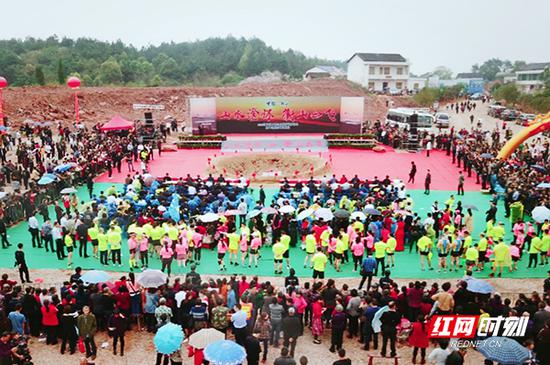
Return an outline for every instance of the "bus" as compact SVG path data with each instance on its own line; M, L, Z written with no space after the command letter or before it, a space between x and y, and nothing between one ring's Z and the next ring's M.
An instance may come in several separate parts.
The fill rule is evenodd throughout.
M418 114L418 126L417 124L418 131L431 131L432 127L434 127L434 123L435 119L428 109L418 108L397 108L393 109L389 109L386 120L386 124L393 127L397 127L402 128L408 130L410 126L409 118L414 114Z

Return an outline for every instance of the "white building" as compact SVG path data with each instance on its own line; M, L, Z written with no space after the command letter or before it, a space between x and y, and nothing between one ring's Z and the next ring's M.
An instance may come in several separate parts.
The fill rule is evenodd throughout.
M550 69L550 62L546 63L534 63L528 64L522 67L516 71L516 84L520 90L525 93L533 93L544 88L543 75L544 71Z
M347 62L347 78L348 80L359 84L373 91L381 91L402 90L408 88L409 72L409 64L405 58L399 54L371 53L355 53Z
M324 78L340 79L346 77L346 72L343 70L335 66L315 66L305 72L304 77L305 80L311 80L313 79Z
M410 77L407 81L407 89L410 91L419 91L426 87L428 82L428 78L422 77Z

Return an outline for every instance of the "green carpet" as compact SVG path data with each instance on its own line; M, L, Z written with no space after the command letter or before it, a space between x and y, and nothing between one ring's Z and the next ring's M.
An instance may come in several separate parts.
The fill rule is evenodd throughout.
M32 248L26 221L8 229L9 241L14 245L7 249L0 249L0 268L13 268L15 247L18 242L24 243L28 265L31 269L48 268L55 268L62 269L66 268L66 261L58 261L54 253L46 253L44 249ZM434 271L419 271L419 254L406 252L396 253L396 267L392 268L392 276L398 278L454 278L461 277L463 273L459 272L449 273L438 273ZM474 241L485 228L485 211L489 205L490 195L486 195L476 192L467 192L464 196L459 198L465 204L472 204L479 207L479 211L474 211ZM261 251L262 255L258 268L238 267L228 267L227 274L243 274L250 275L273 276L273 265L271 247L264 247ZM434 200L438 200L441 206L453 192L434 191L428 196L424 195L422 191L414 190L409 192L414 200L414 210L424 218ZM73 267L80 266L86 269L101 269L124 272L128 270L128 252L125 242L122 252L123 268L113 267L103 268L96 259L90 258L85 259L78 257L78 250L75 250ZM513 273L505 272L504 277L519 278L546 278L547 267L540 266L535 269L527 269L526 255L519 264L519 270ZM218 274L216 251L202 250L202 263L198 267L198 271L202 274ZM304 252L299 248L291 248L291 262L299 277L311 277L311 270L303 268ZM327 266L326 276L338 278L357 276L357 273L352 272L353 264L349 263L343 266L342 272L336 272L331 266ZM509 221L504 219L504 207L500 201L497 219L504 221L508 230L507 241L511 239L510 227ZM88 194L85 188L81 187L78 192L78 196L81 201L88 201ZM112 185L105 183L96 183L94 189L96 193ZM150 268L160 268L160 262L156 259L150 259ZM172 268L174 273L186 273L187 269L179 269L174 261ZM267 189L268 202L276 189ZM484 277L488 275L490 269L486 268L485 272L476 276ZM56 216L51 208L51 217ZM284 269L284 275L288 275L288 270ZM123 184L114 184L120 188ZM89 253L92 245L88 245Z

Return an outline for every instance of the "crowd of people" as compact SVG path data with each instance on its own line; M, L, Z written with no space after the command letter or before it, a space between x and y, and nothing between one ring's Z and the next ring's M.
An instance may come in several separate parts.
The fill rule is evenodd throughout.
M521 294L517 299L503 298L498 293L478 294L467 289L471 272L455 283L446 282L441 285L418 281L399 286L388 271L378 280L363 290L344 284L337 287L333 279L308 281L300 279L291 273L280 286L256 277L204 278L193 269L184 277L178 277L157 288L142 288L132 272L113 283L87 285L81 281L82 270L78 267L62 287L43 288L20 285L4 274L0 283L3 289L0 295L1 317L0 360L2 364L29 364L31 360L27 345L28 338L45 337L46 345L55 346L62 353L73 354L80 348L91 361L99 354L95 338L98 332L107 332L112 339L112 354L123 356L129 347L125 340L128 331L145 330L152 332L170 322L179 324L188 336L201 329L210 327L222 332L246 349L248 364L265 363L269 352L282 346L281 355L273 364L296 364L296 349L301 337L310 332L314 344L327 343L328 351L340 353L339 365L351 363L345 352L356 340L366 352L380 350L380 356L396 357L398 343L411 349L401 348L400 355L414 364L456 365L465 363L466 349L446 340L430 341L428 329L430 318L438 314L478 315L484 317L527 318L526 333L513 338L530 350L532 364L550 362L550 277L545 280L542 294L535 292L528 296ZM195 364L204 363L203 349L189 348L185 356L183 349L169 355L157 354L157 364L182 364L187 356L194 358ZM487 336L497 336L505 329L492 326ZM300 364L307 363L307 357L301 355ZM431 342L434 348L428 352Z

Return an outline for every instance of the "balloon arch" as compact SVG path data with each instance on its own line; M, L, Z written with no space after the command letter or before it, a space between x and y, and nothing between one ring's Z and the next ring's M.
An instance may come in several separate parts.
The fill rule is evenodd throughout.
M550 112L545 115L538 115L529 125L514 136L504 145L497 156L498 159L506 160L512 154L514 150L518 147L526 140L531 137L544 132L550 130Z

